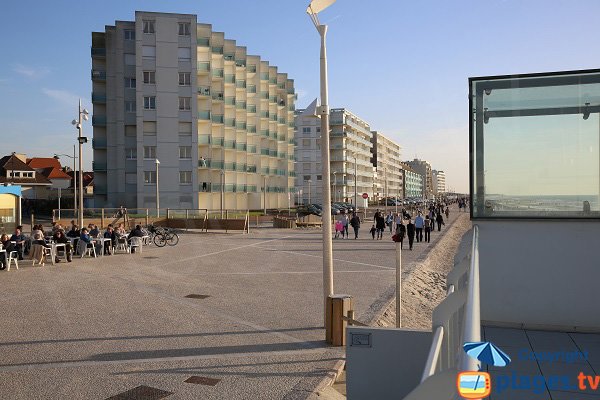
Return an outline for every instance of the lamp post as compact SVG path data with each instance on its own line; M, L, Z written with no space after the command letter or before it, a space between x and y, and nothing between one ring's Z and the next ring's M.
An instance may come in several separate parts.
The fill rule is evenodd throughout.
M354 156L354 200L354 207L356 210L357 204L357 158L355 153Z
M337 194L336 196L337 190L337 180L336 175L337 171L333 171L332 173L334 177L333 187L334 193L334 202L337 202Z
M384 211L386 215L387 213L387 202L388 198L387 183L387 168L384 168Z
M321 120L322 183L323 191L323 210L322 223L323 227L322 232L323 238L323 300L324 320L327 328L327 298L334 293L333 282L332 230L330 172L329 118L328 95L327 72L326 41L327 25L321 24L318 18L318 13L324 10L337 0L312 0L307 8L307 12L311 19L321 38L320 55L320 83L321 105L318 110Z
M74 216L78 215L77 214L77 188L76 165L76 147L77 146L73 145L73 156L72 156L65 154L54 154L54 158L58 160L60 159L60 156L65 156L72 159L73 161L73 200Z
M263 212L265 216L267 213L266 209L267 209L266 201L266 197L267 189L266 182L267 176L263 174Z
M311 204L311 190L312 180L309 179L307 182L308 182L308 204Z
M155 172L156 176L156 205L157 219L159 218L160 214L160 208L159 179L159 169L160 161L157 159L155 159L155 164L156 168Z
M72 125L76 126L78 130L79 156L79 170L78 174L79 186L79 195L78 220L78 225L80 228L83 227L83 210L84 206L83 197L83 183L82 160L82 145L87 142L87 137L83 137L83 131L82 122L89 120L89 113L87 109L82 109L81 100L79 100L78 111L78 119L72 121Z
M224 203L224 199L225 179L225 172L224 170L220 170L221 184L221 188L220 205L221 219L223 219Z

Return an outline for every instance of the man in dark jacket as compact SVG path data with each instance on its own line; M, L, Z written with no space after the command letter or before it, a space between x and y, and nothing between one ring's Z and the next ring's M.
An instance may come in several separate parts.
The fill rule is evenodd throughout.
M377 236L377 240L381 240L383 236L383 233L385 229L385 218L379 210L376 211L375 218Z
M355 239L358 239L358 235L360 226L360 218L355 214L357 213L353 213L353 215L350 221L350 224L353 228L355 236Z
M441 226L444 225L445 225L443 217L441 212L438 212L436 218L437 225L438 227L438 231L441 231Z
M140 225L136 225L135 229L131 231L127 238L128 240L128 241L133 237L137 237L141 238L145 235L144 234L141 229L141 227ZM132 254L133 253L135 252L135 248L134 246L131 250Z
M407 234L409 243L409 249L412 250L414 238L415 236L415 226L412 221L412 220L409 219L407 224L406 227Z

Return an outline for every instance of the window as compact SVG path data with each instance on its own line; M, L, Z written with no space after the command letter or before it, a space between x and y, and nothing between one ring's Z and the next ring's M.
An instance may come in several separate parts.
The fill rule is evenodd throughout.
M322 179L322 175L317 175L317 181L323 180Z
M125 112L130 113L135 113L136 111L136 102L134 101L125 101Z
M179 110L183 110L181 111L187 110L191 110L191 98L187 97L180 97L179 100Z
M191 135L192 131L192 124L189 122L179 122L179 134L182 135Z
M316 139L316 145L317 149L319 149L320 151L321 147L321 139Z
M124 30L124 39L127 40L135 40L135 31L133 30Z
M143 72L144 82L146 84L154 84L156 83L155 78L155 71L145 71Z
M191 73L187 72L183 72L185 73L179 73L179 85L182 86L190 86L191 84Z
M181 36L190 36L190 23L179 23L178 26L178 35Z
M149 110L155 110L156 108L156 97L154 96L148 96L144 97L144 109Z
M144 146L144 159L156 159L156 147L154 146Z
M136 88L136 80L135 78L131 78L128 77L124 78L124 84L125 88Z
M137 158L137 153L136 148L126 148L125 151L125 158L128 160L136 160Z
M144 183L147 184L156 184L156 172L154 171L144 171Z
M179 149L179 158L182 159L191 159L191 146L180 146Z
M311 170L311 163L303 163L303 172L310 172Z
M148 34L154 34L155 32L155 21L151 20L144 20L143 23L143 33Z
M311 132L311 128L309 127L303 127L303 133L306 134L310 134Z
M179 174L179 178L180 184L191 184L192 182L192 175L191 171L180 171Z
M311 180L311 175L304 175L303 178L304 182L305 181Z
M137 174L135 173L126 173L125 176L125 183L129 185L136 185L137 183Z
M142 46L142 54L143 58L155 58L156 56L156 47L154 46Z
M317 127L316 130L317 133L320 133L321 132L321 128L319 127Z
M311 140L309 139L303 139L302 142L302 146L308 148L312 147L311 146Z
M136 65L136 59L135 54L124 54L124 64L127 65L133 66Z
M189 61L191 58L191 50L189 47L186 47L182 48L178 48L178 59L181 61Z
M137 135L137 133L136 129L137 129L136 125L125 125L125 136L134 137L138 136Z
M157 126L156 122L154 121L144 121L143 124L143 135L150 136L156 136Z

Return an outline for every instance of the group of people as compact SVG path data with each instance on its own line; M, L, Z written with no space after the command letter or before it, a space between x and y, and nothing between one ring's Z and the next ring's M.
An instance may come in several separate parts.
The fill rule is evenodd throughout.
M17 252L17 259L23 261L25 254L34 259L44 256L38 250L37 246L49 248L51 243L64 244L67 262L71 262L75 248L81 254L93 246L96 254L112 255L112 250L119 242L124 243L133 237L143 237L147 234L139 224L128 235L122 223L115 228L110 223L102 234L95 224L90 224L80 230L75 221L71 221L71 226L68 230L63 228L60 224L53 223L50 232L45 232L43 225L33 225L30 238L23 235L22 226L17 226L12 237L6 234L0 235L0 242L5 252L0 252L0 269L5 269L7 265L7 256L13 251ZM111 240L105 240L103 249L102 242L94 240L102 237ZM60 259L56 256L54 262L59 263ZM79 241L85 243L85 247L79 244ZM136 252L134 247L131 252Z
M361 223L360 219L355 212L354 212L350 218L347 214L342 214L338 219L335 224L335 234L334 238L337 239L341 235L342 239L349 239L349 226L352 226L354 233L355 239L358 239L358 235Z

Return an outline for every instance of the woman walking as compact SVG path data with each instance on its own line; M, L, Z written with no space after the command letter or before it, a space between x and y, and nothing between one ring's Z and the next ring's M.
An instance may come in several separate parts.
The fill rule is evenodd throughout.
M358 235L360 226L360 219L355 212L353 215L351 219L350 220L350 224L353 228L355 237L355 240L358 239Z
M375 215L376 228L377 234L377 240L381 240L383 236L383 233L385 229L385 218L380 211L377 211Z
M405 235L406 237L406 228L404 224L402 223L402 219L400 219L400 223L398 225L397 223L396 234L398 235L400 244L400 245L401 250L403 246L403 242Z
M406 228L409 244L409 249L412 250L414 238L415 236L415 226L410 218L407 223Z
M424 223L425 237L425 242L430 243L430 236L432 224L432 220L428 217L430 216L426 216Z
M441 226L446 223L444 223L444 220L441 212L440 211L437 215L436 220L438 228L438 231L441 231Z

